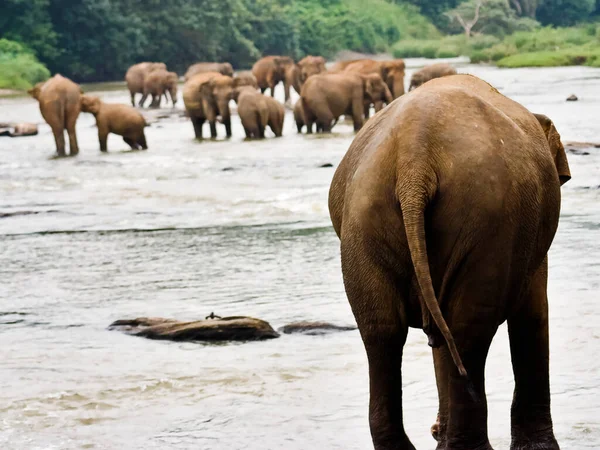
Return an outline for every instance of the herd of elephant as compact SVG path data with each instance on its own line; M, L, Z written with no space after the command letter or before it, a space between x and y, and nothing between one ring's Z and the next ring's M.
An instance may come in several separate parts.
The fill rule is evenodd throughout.
M204 62L193 64L184 75L183 98L186 114L191 120L196 138L203 139L202 126L208 121L212 140L217 137L217 122L224 124L227 138L232 136L230 102L234 99L247 139L263 139L268 126L277 138L282 136L285 113L284 105L274 99L275 86L283 82L286 106L290 103L292 87L301 96L294 106L294 118L299 134L305 127L307 133L312 133L315 124L317 132L329 132L342 115L351 117L356 131L360 130L373 105L376 112L404 94L405 65L403 59L383 60L361 59L337 62L327 70L325 58L318 56L307 56L297 62L286 56L266 56L257 61L251 70L235 72L231 64ZM132 149L148 149L144 129L148 124L136 108L135 95L142 94L137 106L143 107L147 99L151 97L150 107L160 107L163 97L175 106L177 102L179 78L177 73L168 71L164 62L142 62L129 67L125 78L131 97L131 105L105 103L95 96L85 95L77 84L59 74L45 82L39 83L28 93L39 101L41 114L53 131L58 156L66 156L64 133L66 129L69 138L70 156L79 153L75 125L80 112L92 113L96 118L101 151L107 151L107 138L109 133L119 134ZM423 68L412 76L409 91L434 78L456 74L456 70L448 64L440 63ZM268 88L272 97L263 95Z
M412 94L404 96L404 61L361 60L338 62L327 71L323 57L307 57L297 63L286 57L270 56L257 61L251 72L234 73L229 64L202 63L191 66L185 76L183 99L197 137L202 138L202 125L207 120L214 139L218 117L231 137L229 102L235 100L247 137L263 138L267 125L280 137L285 107L263 93L283 81L288 102L291 87L301 95L295 111L297 126L328 132L342 114L351 116L358 134L336 170L329 192L329 209L334 229L341 242L341 263L345 289L367 353L370 384L369 422L375 450L415 450L404 429L402 398L402 353L409 327L424 329L433 351L439 402L437 420L432 429L439 450L489 450L485 385L485 364L491 342L501 323L507 321L515 383L511 417L512 450L560 450L553 432L550 404L547 285L548 251L557 230L561 199L560 189L571 177L565 150L553 122L546 115L534 114L473 75L457 75L449 65L432 65L411 77ZM78 85L59 75L31 90L55 136L59 155L65 155L63 129L68 131L72 155L77 153L75 123L80 110L96 115L101 149L105 151L108 132L119 133L132 148L147 148L143 117L134 106L102 103L97 97L83 95ZM133 105L135 93L142 93L141 105L149 95L155 107L168 92L174 104L177 98L177 77L158 62L133 65L126 77ZM362 126L372 104L379 111L388 106Z

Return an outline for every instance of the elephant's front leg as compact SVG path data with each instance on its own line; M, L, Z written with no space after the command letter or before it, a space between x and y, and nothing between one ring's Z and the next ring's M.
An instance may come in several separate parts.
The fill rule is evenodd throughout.
M402 386L402 375L401 371L403 347L407 338L408 329L403 300L398 288L395 273L391 267L382 267L382 258L372 254L380 248L367 243L368 239L361 239L360 232L354 235L345 229L342 241L342 267L346 292L359 328L367 354L369 366L370 391L369 414L370 429L375 450L415 450L406 434L403 423Z
M508 323L512 362L515 381L515 388L511 413L512 437L511 450L558 450L559 446L554 436L550 404L549 371L548 312L547 295L547 261L545 261L533 278L528 292L525 297L523 307L508 319Z

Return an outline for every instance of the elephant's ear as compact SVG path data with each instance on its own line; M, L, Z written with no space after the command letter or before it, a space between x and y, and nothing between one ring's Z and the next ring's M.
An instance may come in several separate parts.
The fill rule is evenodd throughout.
M561 185L562 185L571 179L571 175L567 158L560 136L551 119L544 115L540 114L534 114L534 115L542 127L549 144L555 164Z
M212 96L213 86L212 80L208 80L201 84L199 89L202 96Z

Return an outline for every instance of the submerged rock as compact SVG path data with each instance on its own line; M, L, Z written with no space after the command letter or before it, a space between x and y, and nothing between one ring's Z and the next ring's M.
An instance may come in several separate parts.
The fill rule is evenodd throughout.
M318 166L320 168L329 168L333 167L333 164L329 163L325 163Z
M279 332L286 334L295 334L318 335L336 332L356 330L357 326L340 326L325 322L317 322L301 321L299 322L295 322L284 326L278 329Z
M119 330L132 335L159 340L186 341L245 341L271 339L279 337L279 335L268 322L250 317L236 316L220 318L212 315L216 319L211 319L187 322L181 322L173 319L155 318L147 318L143 317L134 319L118 320L109 325L110 330Z
M27 136L32 136L38 134L38 127L36 124L32 123L4 124L0 124L0 136L18 137Z
M570 101L578 101L578 97L574 94L570 96L565 100Z

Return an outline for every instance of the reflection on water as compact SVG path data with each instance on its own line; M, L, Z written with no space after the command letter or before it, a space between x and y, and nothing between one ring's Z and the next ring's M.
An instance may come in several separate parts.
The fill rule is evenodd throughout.
M77 126L81 152L77 159L49 160L55 148L49 127L42 125L38 137L0 140L0 355L0 447L8 449L150 448L251 449L364 449L370 446L367 418L368 385L365 353L357 331L320 336L286 335L277 340L244 344L208 345L148 341L105 330L114 319L144 315L192 319L210 314L248 314L267 320L275 327L297 320L325 320L340 324L354 323L341 283L338 242L330 225L327 208L327 192L334 170L353 138L352 127L340 123L332 136L298 136L288 111L283 138L243 143L243 129L235 116L232 141L194 142L191 124L179 117L161 119L147 129L149 152L123 152L127 147L118 136L109 137L109 154L100 154L93 116L82 114ZM587 155L569 155L573 178L563 189L563 218L551 254L550 298L553 411L557 436L563 449L600 448L600 362L594 353L600 342L598 305L600 233L600 150L590 149ZM478 74L531 109L551 116L565 140L600 141L596 120L600 109L600 70L581 68L499 70L491 67L465 66L459 71ZM410 332L404 367L406 427L417 448L433 448L428 430L436 415L437 397L429 348L422 332ZM492 345L487 371L491 442L499 449L508 448L512 377L505 325ZM0 121L42 121L36 104L28 98L0 100ZM128 103L127 92L102 88L100 95L107 101ZM564 102L571 92L579 95L579 103ZM334 168L318 167L331 162Z

